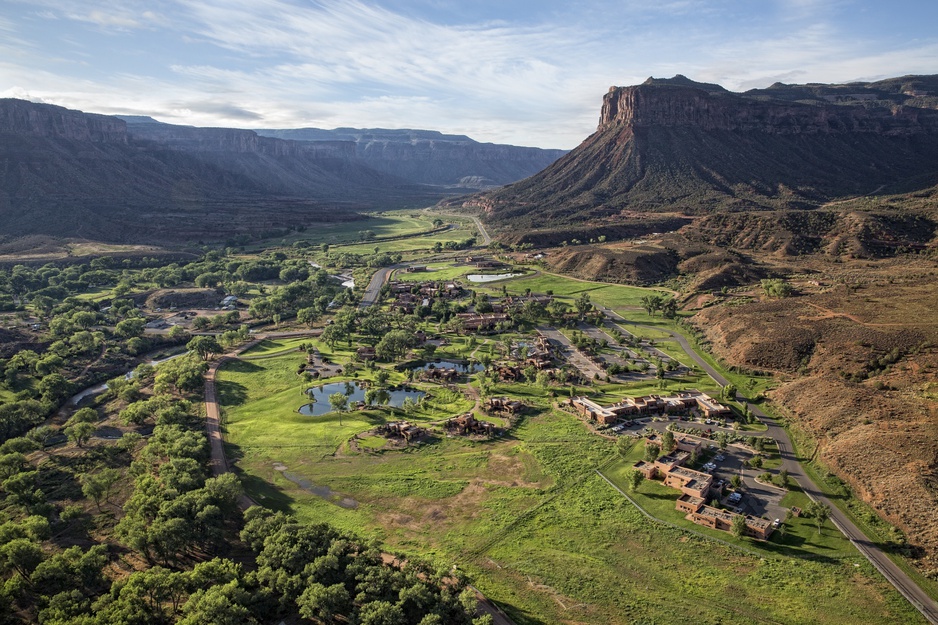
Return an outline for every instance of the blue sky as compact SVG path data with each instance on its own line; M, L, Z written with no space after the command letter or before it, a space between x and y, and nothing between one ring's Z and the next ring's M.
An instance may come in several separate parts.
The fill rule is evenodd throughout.
M107 114L144 114L171 123L249 128L352 127L424 128L468 135L478 140L545 147L573 148L596 128L603 94L611 87L679 73L739 91L777 82L839 82L938 72L938 1L818 0L579 0L571 3L554 0L97 0L4 0L0 5L0 97L18 97Z

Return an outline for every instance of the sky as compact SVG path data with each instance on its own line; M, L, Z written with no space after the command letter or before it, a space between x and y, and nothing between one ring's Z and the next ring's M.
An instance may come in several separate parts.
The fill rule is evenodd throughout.
M650 76L669 77L679 73L701 82L714 82L736 92L775 83L844 82L938 72L938 3L934 0L575 0L1 0L0 5L0 97L15 97L98 113L148 115L166 123L245 128L420 128L467 135L479 141L571 149L596 129L603 95L611 87L638 84Z

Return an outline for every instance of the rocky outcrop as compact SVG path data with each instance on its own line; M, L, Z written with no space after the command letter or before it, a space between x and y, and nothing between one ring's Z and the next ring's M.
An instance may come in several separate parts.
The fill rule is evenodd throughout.
M938 76L922 76L846 85L775 85L763 90L735 93L679 76L669 79L650 79L641 85L611 88L604 96L598 129L574 150L534 176L465 201L465 205L483 209L493 226L504 225L506 232L549 227L563 234L573 228L611 228L637 214L662 213L702 214L814 209L830 201L876 193L910 192L933 186L938 166Z
M938 131L938 111L889 102L877 106L878 100L858 101L835 104L818 101L807 103L771 100L726 92L714 92L691 86L645 84L628 87L612 87L604 98L598 130L602 131L618 125L630 125L636 127L692 127L703 130L756 131L775 134L871 133L885 135L908 135Z
M537 173L564 155L566 151L477 142L467 136L445 134L434 131L403 129L364 129L342 128L331 130L305 128L290 130L257 130L260 135L305 142L342 141L353 143L356 157L372 168L416 183L480 189L511 183Z
M23 135L39 137L47 137L81 141L122 143L127 144L127 130L125 122L115 117L91 114L52 105L34 103L23 100L11 99L0 99L0 134Z
M128 132L135 138L151 141L164 145L173 149L194 152L254 153L274 157L294 157L350 159L355 157L355 144L347 141L327 141L315 142L286 140L259 136L255 131L225 128L204 128L157 123L131 123Z

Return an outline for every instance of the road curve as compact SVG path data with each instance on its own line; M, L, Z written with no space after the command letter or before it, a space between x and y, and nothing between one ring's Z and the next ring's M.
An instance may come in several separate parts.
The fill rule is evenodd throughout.
M783 468L788 471L789 476L798 483L804 492L812 499L826 505L830 510L830 519L843 534L904 597L933 625L938 625L938 603L923 591L899 566L892 561L879 545L869 539L817 486L803 471L799 459L795 456L789 434L774 419L749 402L740 394L736 398L747 405L754 415L767 426L767 434L777 441ZM704 360L690 345L686 338L678 332L628 321L613 311L605 309L607 315L622 324L657 330L670 334L687 354L713 379L721 386L725 386L730 382Z

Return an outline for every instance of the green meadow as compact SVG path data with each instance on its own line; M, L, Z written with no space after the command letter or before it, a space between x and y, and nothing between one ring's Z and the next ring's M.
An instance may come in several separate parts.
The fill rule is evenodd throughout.
M508 433L491 441L477 441L435 433L421 444L401 450L388 449L381 437L365 434L375 426L403 416L386 408L309 417L297 413L307 386L295 372L304 357L298 352L228 363L219 371L218 382L228 453L235 460L250 495L269 507L290 510L307 522L327 522L366 537L382 540L387 549L467 570L484 593L501 605L518 625L541 623L921 623L917 613L829 526L818 539L815 525L793 525L788 535L791 544L761 545L744 538L736 547L728 533L712 532L730 545L682 529L673 509L676 492L655 483L642 484L637 495L652 513L680 526L676 529L648 519L597 474L597 468L615 482L621 482L631 460L617 455L612 441L593 434L574 416L553 408L550 391L531 385L494 385L494 394L512 394L533 407ZM436 397L405 418L424 427L473 407L462 394L426 385ZM600 400L648 391L644 386L602 385L592 390ZM491 350L500 338L481 339L472 351ZM274 341L259 348L275 355L290 345ZM458 355L470 350L462 336L448 348ZM343 362L352 351L339 348L333 353L322 347L337 362ZM803 558L788 555L800 538ZM360 379L374 374L359 369ZM392 384L403 377L395 371Z

